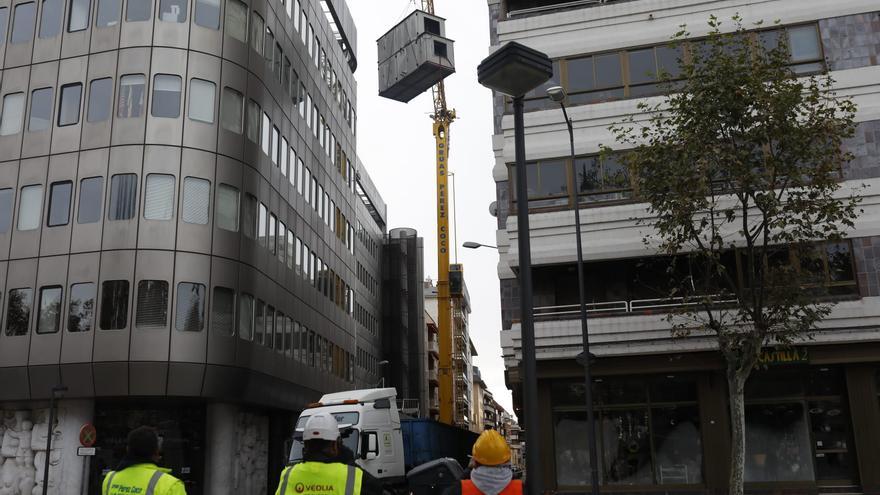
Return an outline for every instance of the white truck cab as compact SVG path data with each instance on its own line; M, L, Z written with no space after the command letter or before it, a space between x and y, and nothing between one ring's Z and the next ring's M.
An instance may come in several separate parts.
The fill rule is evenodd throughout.
M318 403L311 404L303 411L296 424L289 459L292 463L302 462L303 455L303 433L307 419L317 413L332 414L339 424L343 444L354 453L357 464L363 469L387 485L392 485L405 482L405 466L404 451L399 412L396 403L396 389L392 388L355 390L324 395Z

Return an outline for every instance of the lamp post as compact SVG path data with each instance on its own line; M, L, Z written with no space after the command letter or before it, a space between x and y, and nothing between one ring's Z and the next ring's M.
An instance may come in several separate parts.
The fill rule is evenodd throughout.
M583 352L582 364L584 368L585 390L585 398L587 410L589 456L591 473L591 495L599 495L599 485L597 459L596 434L593 408L591 366L592 357L590 350L585 292L580 214L579 189L575 165L575 154L573 128L573 123L569 117L564 103L567 96L565 89L560 86L553 86L546 91L551 100L560 104L569 134L570 152L570 170L574 181L575 195L574 207L578 290Z
M42 495L47 495L49 478L49 470L51 459L51 451L52 441L54 434L54 427L56 404L56 399L57 395L67 391L68 387L61 385L56 385L51 390L49 413L49 419L47 431L47 436L46 455L44 464L44 468L42 490Z
M552 75L552 62L545 54L515 42L509 42L481 62L478 68L478 80L483 86L503 94L513 97L514 121L517 221L519 260L520 315L522 339L522 376L526 430L532 439L537 438L539 429L537 406L538 400L532 294L533 290L532 283L527 178L525 162L525 149L523 96L547 81ZM526 448L526 487L529 495L538 495L543 493L540 456L537 448L538 442L530 440L531 448Z

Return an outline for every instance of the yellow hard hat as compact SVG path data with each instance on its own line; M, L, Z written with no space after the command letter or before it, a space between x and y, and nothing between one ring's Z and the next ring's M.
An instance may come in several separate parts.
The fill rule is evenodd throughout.
M500 435L498 431L490 429L483 432L479 437L475 443L472 450L472 456L473 460L482 465L489 466L495 466L504 464L509 462L511 458L511 451L505 439Z

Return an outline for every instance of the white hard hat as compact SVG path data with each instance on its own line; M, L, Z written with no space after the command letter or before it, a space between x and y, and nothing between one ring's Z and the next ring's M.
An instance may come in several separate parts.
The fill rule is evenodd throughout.
M331 441L335 441L340 437L338 423L332 415L322 414L317 414L309 418L306 423L303 436L303 441L315 440L317 439Z

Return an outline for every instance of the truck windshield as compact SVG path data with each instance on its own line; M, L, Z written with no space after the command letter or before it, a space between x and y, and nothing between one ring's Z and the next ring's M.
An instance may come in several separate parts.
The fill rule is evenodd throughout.
M359 417L359 413L355 412L345 412L341 413L333 413L340 427L340 431L343 445L346 447L357 457L360 434L359 430L350 426L357 424ZM298 420L295 429L293 440L289 457L289 462L294 463L303 461L303 432L308 416L301 416Z

